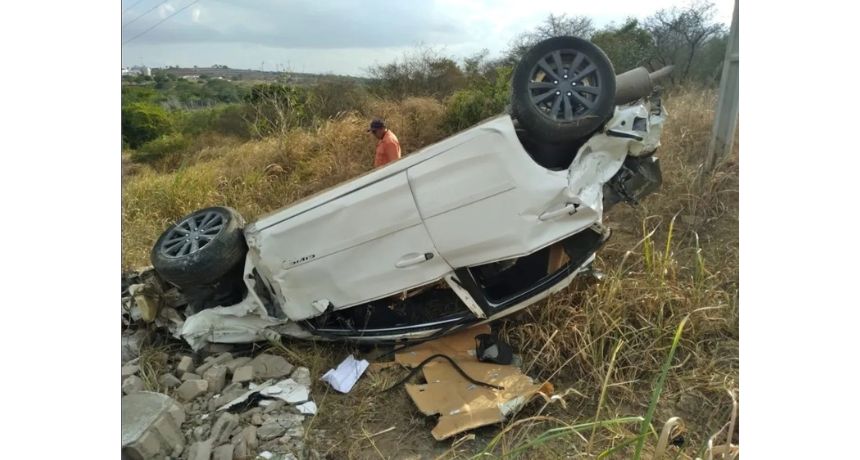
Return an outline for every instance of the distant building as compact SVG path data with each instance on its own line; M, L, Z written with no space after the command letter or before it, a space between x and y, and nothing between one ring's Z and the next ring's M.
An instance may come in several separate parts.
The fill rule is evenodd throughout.
M151 68L144 66L134 66L130 67L122 67L122 76L139 76L137 75L151 76Z

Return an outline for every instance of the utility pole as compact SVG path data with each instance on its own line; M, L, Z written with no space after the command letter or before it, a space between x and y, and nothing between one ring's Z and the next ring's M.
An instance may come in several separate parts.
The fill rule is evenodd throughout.
M712 135L707 154L701 173L702 176L709 175L718 164L728 156L732 149L738 121L739 103L739 62L738 17L738 0L735 0L732 23L723 66L719 94Z

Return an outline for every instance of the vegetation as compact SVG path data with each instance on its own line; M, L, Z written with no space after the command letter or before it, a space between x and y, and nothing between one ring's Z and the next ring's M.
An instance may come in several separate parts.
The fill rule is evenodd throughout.
M552 16L542 28L521 37L521 44L575 25L607 51L619 71L641 65L656 66L671 62L685 67L663 98L670 115L658 154L665 174L662 189L635 208L620 204L607 214L605 223L614 230L613 237L599 255L595 265L607 275L601 283L576 284L500 323L502 334L522 355L525 370L537 380L552 382L560 398L535 401L503 425L482 428L447 442L436 443L427 433L434 422L418 414L404 392L378 393L406 374L396 368L368 373L348 395L335 394L316 380L311 391L320 409L307 428L306 445L331 458L376 458L381 451L387 456L430 455L446 458L558 458L576 456L591 458L658 458L657 437L665 423L676 415L684 420L683 442L663 448L667 458L700 458L710 437L726 429L738 385L738 150L707 179L696 181L709 139L716 99L713 80L725 49L724 30L710 23L705 3L598 30L582 19ZM193 210L212 205L231 205L249 220L371 170L374 140L365 132L369 118L383 117L399 137L406 155L503 110L509 98L510 59L489 60L485 51L458 62L432 51L420 50L380 69L369 86L339 80L300 89L288 83L225 83L236 86L240 100L219 100L211 94L202 99L184 95L185 83L161 78L123 89L123 139L131 149L123 154L122 268L146 266L151 245L167 225ZM272 350L319 375L357 348L346 344L318 344L298 341L272 345ZM705 12L693 17L684 12L698 8ZM198 91L211 81L190 83Z

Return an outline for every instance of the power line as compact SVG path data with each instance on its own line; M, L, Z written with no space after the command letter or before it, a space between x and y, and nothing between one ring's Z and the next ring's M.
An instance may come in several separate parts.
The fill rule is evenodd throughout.
M144 0L139 0L124 10L123 13L124 14L131 10L132 9Z
M164 1L156 5L149 10L130 21L122 26L122 27L126 27L132 23L136 22L136 21L145 16L170 0L164 0Z
M152 26L151 27L136 35L127 41L123 42L121 46L123 46L128 43L145 34L158 26L164 22L188 8L199 2L199 0L194 0L193 2L171 14Z

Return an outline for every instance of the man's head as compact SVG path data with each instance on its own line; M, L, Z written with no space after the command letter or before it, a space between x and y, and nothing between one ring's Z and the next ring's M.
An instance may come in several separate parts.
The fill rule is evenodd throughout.
M383 121L379 119L374 119L371 123L368 132L371 132L377 139L381 139L384 136L386 129L385 125Z

